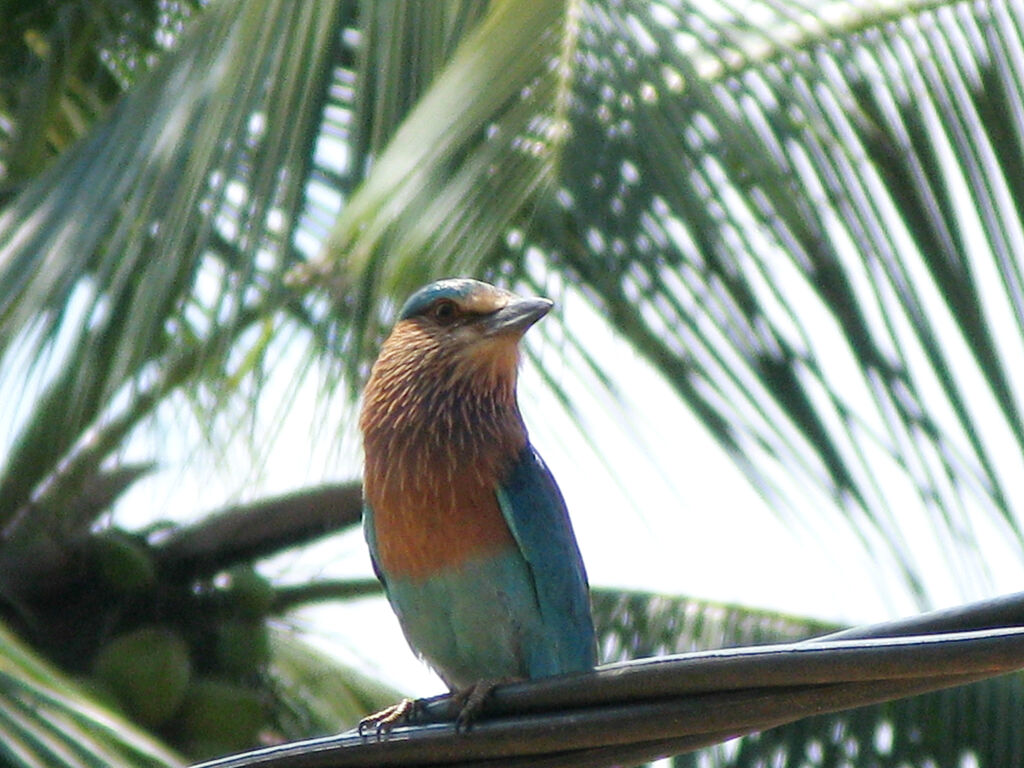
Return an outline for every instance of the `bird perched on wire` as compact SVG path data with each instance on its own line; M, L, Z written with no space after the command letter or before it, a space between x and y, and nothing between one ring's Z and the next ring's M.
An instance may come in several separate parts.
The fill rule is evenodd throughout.
M360 422L365 443L364 527L374 567L410 645L464 702L462 718L469 718L496 682L541 677L594 668L596 647L585 571L561 492L529 440L516 398L520 338L553 307L549 299L524 297L473 279L446 279L428 285L410 296L375 362L365 390ZM409 701L367 720L388 727L408 712Z

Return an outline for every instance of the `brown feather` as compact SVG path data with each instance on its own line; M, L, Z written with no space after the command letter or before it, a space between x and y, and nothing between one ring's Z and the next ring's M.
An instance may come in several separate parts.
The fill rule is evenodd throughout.
M361 420L366 458L364 492L374 514L379 563L390 574L418 580L482 554L506 548L514 543L497 501L496 489L527 441L526 432L516 401L518 338L507 336L483 337L469 328L444 328L416 316L399 323L384 344L365 391Z

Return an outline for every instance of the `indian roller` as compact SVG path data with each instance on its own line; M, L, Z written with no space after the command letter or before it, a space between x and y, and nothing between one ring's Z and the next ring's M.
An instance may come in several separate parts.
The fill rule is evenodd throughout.
M529 679L592 669L597 661L586 573L563 498L551 474L529 440L516 397L520 339L554 305L546 298L527 298L474 279L445 279L423 287L407 300L373 367L364 394L360 423L364 441L364 530L375 571L412 649L427 662L465 704L459 721L465 723L498 681ZM366 720L388 726L406 715L410 702Z

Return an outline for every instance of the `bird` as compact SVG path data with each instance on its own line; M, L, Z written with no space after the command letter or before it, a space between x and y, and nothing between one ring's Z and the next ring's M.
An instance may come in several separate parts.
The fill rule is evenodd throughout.
M360 421L365 455L363 525L373 567L412 650L430 666L463 704L457 722L467 725L497 683L593 670L597 652L585 569L564 500L556 481L529 439L516 397L521 338L554 305L548 298L525 297L476 279L450 278L434 282L413 293L399 311L393 330L383 343L364 390ZM379 733L410 714L414 702L409 700L363 720L376 725Z

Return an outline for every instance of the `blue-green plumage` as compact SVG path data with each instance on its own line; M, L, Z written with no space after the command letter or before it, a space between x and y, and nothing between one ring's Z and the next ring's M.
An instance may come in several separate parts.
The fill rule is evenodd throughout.
M498 489L499 505L517 543L519 552L529 569L536 598L536 608L544 629L542 641L550 650L549 654L536 654L526 676L531 678L593 668L596 663L596 641L591 616L587 581L583 564L563 498L549 470L532 446L527 444L509 476Z
M367 385L361 422L366 455L364 527L374 565L410 644L455 691L502 679L527 679L590 669L596 664L596 647L585 571L561 493L546 466L529 443L515 397L519 338L551 305L547 300L522 298L476 280L442 280L416 292L401 309L399 322L384 346Z
M525 447L506 481L495 490L502 513L512 532L515 545L499 553L492 553L440 571L423 581L390 576L374 565L410 644L440 675L453 690L464 689L482 680L529 679L592 669L596 663L596 646L584 568L561 494L545 465L531 446ZM372 509L366 507L364 521L366 535L375 564L376 538Z
M465 278L452 278L434 282L417 291L408 299L399 312L399 321L407 319L421 313L432 304L440 299L451 300L464 300L478 290L481 282Z

